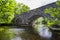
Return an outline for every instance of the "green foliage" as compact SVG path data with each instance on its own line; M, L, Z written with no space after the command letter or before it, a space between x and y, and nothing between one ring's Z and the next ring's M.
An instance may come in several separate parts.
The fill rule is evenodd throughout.
M11 21L14 17L14 10L16 5L15 0L0 0L0 23L10 23Z
M18 3L18 4L14 1L16 0L0 0L0 23L11 23L13 19L15 14L19 14L25 12L29 10L29 7L28 7L23 4Z
M59 6L60 6L60 1L59 0L55 3Z
M38 28L42 26L44 26L42 22L44 21L44 18L42 17L40 17L33 22L34 31L37 32Z
M10 29L6 27L2 28L4 27L0 27L0 40L11 40L14 36L14 35L13 31L9 30Z
M15 10L15 14L19 14L29 11L29 7L21 3L18 3Z
M47 8L43 11L47 14L50 14L51 18L52 19L45 18L45 22L46 21L48 26L51 26L55 24L60 25L60 1L57 1L56 3L57 7L53 7Z

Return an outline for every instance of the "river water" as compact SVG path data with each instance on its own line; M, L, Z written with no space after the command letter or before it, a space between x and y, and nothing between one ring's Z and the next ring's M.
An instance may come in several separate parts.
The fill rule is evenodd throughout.
M21 29L14 28L9 30L11 30L15 33L15 37L11 40L50 40L52 35L52 34L47 27L41 27L39 28L38 29L38 33L36 34L28 32L27 31L27 30L19 28Z
M16 35L12 40L40 40L40 37L37 35L29 33L25 30L23 29L10 29L13 30Z

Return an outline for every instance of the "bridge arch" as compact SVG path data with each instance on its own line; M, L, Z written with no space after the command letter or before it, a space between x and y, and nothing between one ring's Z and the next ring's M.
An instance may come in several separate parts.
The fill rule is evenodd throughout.
M46 18L44 16L40 15L35 15L29 18L30 21L29 24L32 25L34 25L32 23L36 20L41 17Z

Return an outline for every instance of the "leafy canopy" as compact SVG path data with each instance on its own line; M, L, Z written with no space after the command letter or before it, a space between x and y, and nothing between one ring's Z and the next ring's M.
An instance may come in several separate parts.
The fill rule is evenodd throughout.
M14 1L16 0L0 0L0 23L11 23L12 19L13 21L14 15L15 14L19 14L25 12L29 10L29 7L23 4L18 3L18 4Z
M17 3L13 0L0 0L0 23L10 23L11 21L14 17L14 11L16 4Z
M21 13L29 11L30 8L22 3L18 3L16 6L15 10L15 14L21 14Z
M60 25L60 1L57 1L56 3L57 7L53 7L47 8L43 11L47 14L50 14L51 18L51 19L46 18L45 20L46 20L48 26L51 26L55 24Z

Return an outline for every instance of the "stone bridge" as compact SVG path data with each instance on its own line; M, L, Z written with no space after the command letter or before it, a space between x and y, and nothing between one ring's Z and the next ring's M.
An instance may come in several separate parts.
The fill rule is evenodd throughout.
M26 26L31 24L32 20L34 20L42 16L43 17L51 18L50 17L50 16L45 14L44 11L45 8L54 7L56 7L55 1L54 3L49 4L35 9L29 11L21 14L17 16L16 16L14 21L16 25L19 25Z

